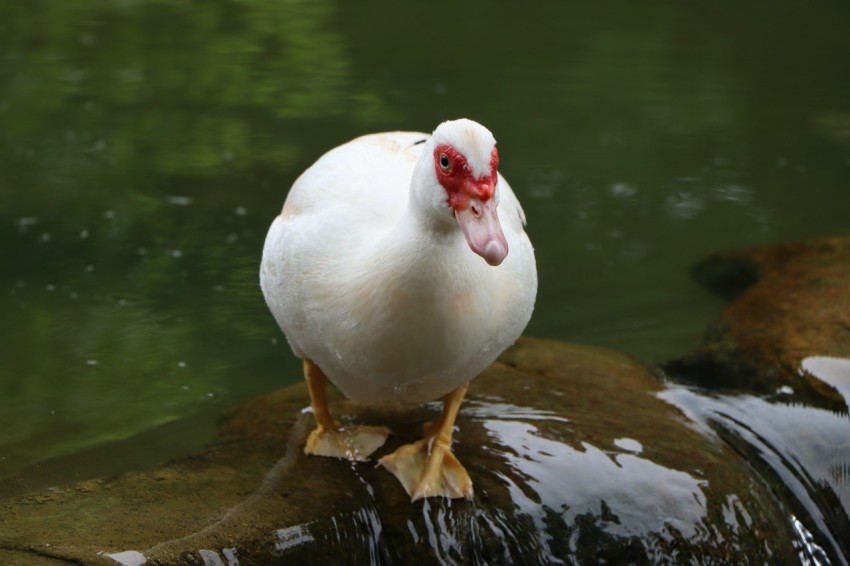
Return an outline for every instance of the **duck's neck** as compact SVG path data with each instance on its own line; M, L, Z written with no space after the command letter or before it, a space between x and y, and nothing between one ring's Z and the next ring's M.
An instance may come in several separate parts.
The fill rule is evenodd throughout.
M407 275L427 279L434 277L438 278L446 275L446 270L451 270L453 264L458 263L458 256L464 253L468 247L462 233L453 218L446 220L423 214L414 206L409 206L381 243L386 258Z
M464 272L466 255L471 253L456 219L436 202L437 197L429 197L435 193L433 187L424 187L416 183L424 177L418 165L415 170L407 206L394 225L380 240L376 249L372 250L369 269L386 274L389 269L394 273L390 276L400 281L432 282L455 277L455 272ZM429 203L429 198L436 199Z

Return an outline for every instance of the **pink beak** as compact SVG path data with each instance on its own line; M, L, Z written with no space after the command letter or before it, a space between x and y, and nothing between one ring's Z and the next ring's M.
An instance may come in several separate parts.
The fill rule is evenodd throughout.
M484 201L474 197L469 199L466 207L462 210L455 210L455 216L471 250L485 259L490 266L499 266L508 254L508 244L501 227L497 212L497 208L494 197Z

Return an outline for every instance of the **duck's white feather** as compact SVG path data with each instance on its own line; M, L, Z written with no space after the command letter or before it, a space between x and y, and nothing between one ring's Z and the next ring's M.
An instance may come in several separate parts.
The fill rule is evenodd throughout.
M282 213L273 221L264 246L260 278L266 301L297 356L312 358L347 397L365 403L417 403L437 399L476 376L519 336L529 321L538 287L532 246L524 231L524 214L512 190L501 175L497 184L499 217L510 251L500 266L492 267L470 249L453 218L446 222L425 222L410 196L411 181L422 150L432 148L427 134L395 132L363 136L328 152L298 178L288 194Z

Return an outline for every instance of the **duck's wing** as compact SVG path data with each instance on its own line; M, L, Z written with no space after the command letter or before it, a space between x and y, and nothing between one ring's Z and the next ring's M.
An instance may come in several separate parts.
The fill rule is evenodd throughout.
M362 136L329 151L322 156L295 181L287 196L281 215L284 219L304 215L334 216L336 221L365 222L373 224L382 220L388 222L397 218L407 203L412 172L421 151L421 141L427 140L427 134L415 132L389 132Z
M499 184L499 217L502 224L503 230L519 233L523 232L527 222L525 213L518 199L509 184L500 173L498 182Z

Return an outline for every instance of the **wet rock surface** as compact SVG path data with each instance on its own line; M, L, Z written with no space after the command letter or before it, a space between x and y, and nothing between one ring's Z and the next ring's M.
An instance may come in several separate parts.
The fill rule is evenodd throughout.
M711 329L702 348L693 355L666 364L665 370L676 379L700 387L672 386L661 395L742 453L777 494L785 513L793 519L801 556L822 563L847 563L850 551L850 418L847 407L850 402L850 238L836 238L756 248L712 256L695 267L696 280L730 301L717 324Z
M603 562L788 563L797 558L795 525L746 462L718 437L700 430L663 397L666 390L657 376L639 363L612 351L524 338L473 383L457 422L455 451L471 475L475 488L474 501L433 499L412 504L393 476L373 465L303 455L302 448L313 418L301 410L309 404L305 386L293 386L245 404L224 417L214 441L204 451L154 469L60 487L0 502L0 563L79 563L228 564L325 562L368 563L504 563ZM376 457L418 437L424 423L438 416L438 405L399 409L364 409L337 398L331 409L344 420L391 426L394 434Z

